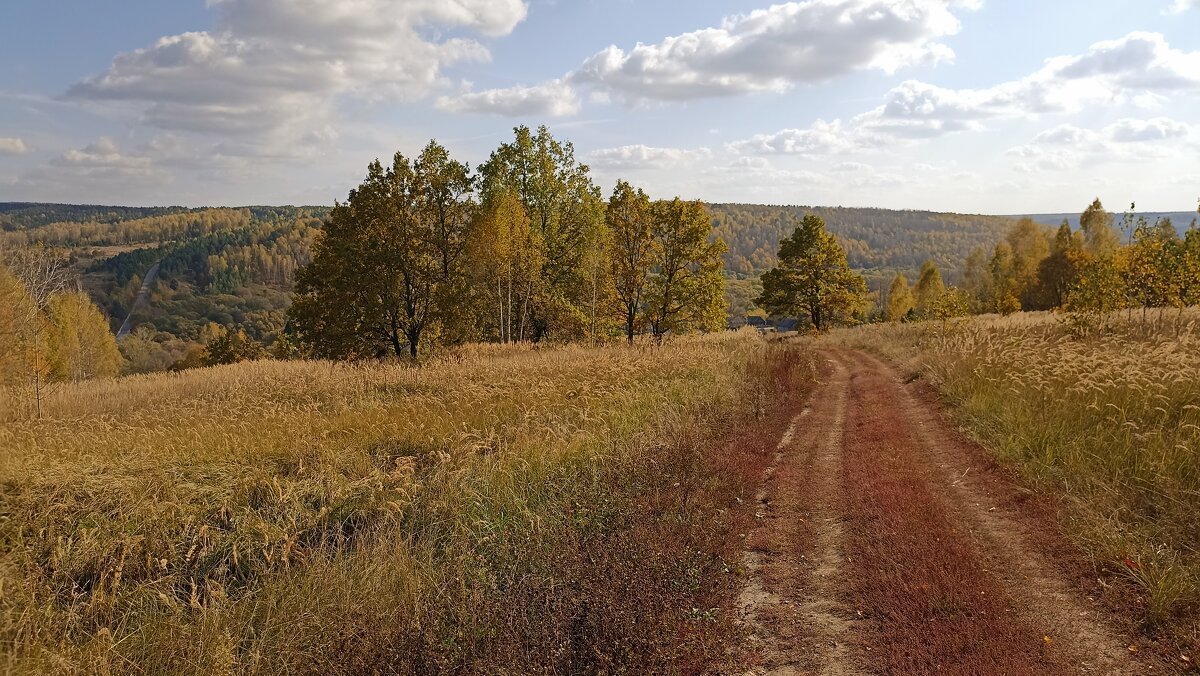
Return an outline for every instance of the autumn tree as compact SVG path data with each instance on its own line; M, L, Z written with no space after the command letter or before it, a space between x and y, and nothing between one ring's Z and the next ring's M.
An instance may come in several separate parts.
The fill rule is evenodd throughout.
M25 333L21 342L32 357L28 360L33 395L37 417L41 419L47 388L52 380L46 347L47 333L51 326L49 311L54 297L67 289L70 279L69 263L63 252L41 245L37 245L8 252L6 264L23 288L29 302L23 304L25 318L19 325Z
M84 292L77 291L55 295L51 298L47 310L49 322L47 333L47 362L49 376L57 382L78 382L83 380L116 376L121 366L122 358L108 320Z
M34 334L29 324L35 317L34 302L16 276L4 265L0 262L0 391L6 386L15 386L25 382L26 378L33 373L33 346L30 342Z
M816 330L824 330L834 323L846 321L861 307L866 295L866 283L864 278L850 270L844 250L833 235L825 231L824 221L816 216L807 214L793 233L781 242L779 250L779 265L763 275L763 292L757 300L758 304L776 316L808 316Z
M495 318L496 336L500 343L523 341L532 333L530 326L531 308L536 289L542 282L544 248L538 232L532 226L528 214L517 193L511 190L496 190L486 196L469 240L469 256L474 263L470 268L486 300L484 314Z
M1006 241L1002 241L996 245L989 264L992 280L992 296L989 310L1004 315L1020 311L1021 307L1020 300L1021 290L1017 283L1015 272L1014 257L1011 245Z
M651 206L651 272L645 291L645 314L653 335L660 340L668 331L679 333L695 330L710 331L721 329L725 324L726 308L722 255L727 250L722 240L710 241L712 220L706 207L701 201L685 201L677 198L655 202Z
M1113 228L1113 217L1103 206L1098 198L1081 214L1080 221L1081 230L1084 234L1085 242L1088 252L1097 257L1113 254L1120 244L1120 237Z
M225 331L220 335L208 341L202 359L203 366L213 366L239 363L245 361L253 361L265 357L265 352L261 345L247 336L244 330L239 328Z
M1005 238L1012 251L1011 281L1009 285L1020 302L1022 309L1032 309L1037 282L1038 272L1041 262L1050 255L1051 246L1044 228L1029 218L1022 218L1010 229Z
M588 167L576 161L572 143L557 141L543 125L535 133L523 126L515 129L515 139L498 147L480 169L482 198L485 204L497 204L499 195L507 193L515 196L522 206L531 228L530 240L540 248L536 255L541 265L535 283L516 289L517 302L528 315L528 339L539 340L550 334L568 337L582 333L586 325L590 302L596 293L595 278L589 275L589 252L602 242L603 204L600 191L591 180Z
M1082 231L1073 232L1068 221L1064 220L1056 232L1052 241L1049 255L1038 264L1037 278L1033 287L1028 293L1028 309L1037 310L1049 310L1063 306L1066 302L1067 293L1077 283L1081 268L1090 256L1086 251Z
M940 272L933 260L928 260L923 263L913 292L915 308L918 314L923 317L931 315L933 306L945 290L945 285Z
M1184 300L1179 288L1182 281L1181 259L1183 255L1183 242L1168 219L1161 219L1152 225L1143 217L1139 217L1132 227L1132 237L1130 243L1123 253L1124 263L1123 270L1131 304L1145 308L1155 308L1172 307Z
M907 278L902 274L897 274L892 282L888 293L886 315L888 320L894 322L902 321L915 307L915 301Z
M982 247L977 247L970 252L965 262L963 274L963 291L967 296L973 312L981 313L991 311L994 292L993 276L990 267L990 262L985 251Z
M462 255L473 218L472 178L466 165L453 161L443 147L432 140L414 162L397 152L390 167L373 162L363 183L351 192L346 203L336 205L315 248L312 262L298 273L295 298L290 314L299 335L320 356L340 358L391 355L416 359L424 336L447 320L457 308L454 299L460 284Z
M609 233L610 249L609 253L610 275L613 285L615 304L620 318L623 322L627 341L632 344L642 311L649 274L655 255L655 226L649 197L640 189L636 189L624 181L618 181L606 211L605 220Z

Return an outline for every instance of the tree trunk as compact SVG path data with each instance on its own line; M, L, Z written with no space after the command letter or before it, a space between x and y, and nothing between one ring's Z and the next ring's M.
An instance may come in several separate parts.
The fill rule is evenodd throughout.
M409 349L409 356L413 361L417 361L421 330L418 328L407 333Z

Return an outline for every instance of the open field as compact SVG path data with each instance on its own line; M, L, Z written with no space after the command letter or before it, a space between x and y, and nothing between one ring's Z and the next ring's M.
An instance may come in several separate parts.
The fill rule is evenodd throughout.
M728 611L739 580L735 573L755 487L794 403L813 380L813 360L797 349L765 348L755 336L744 333L674 342L662 348L469 348L423 368L268 362L65 386L54 391L41 422L9 416L0 423L0 669L11 672L76 673L406 673L416 671L636 671L667 663L684 672L718 659L735 626Z
M1193 652L1200 636L1200 431L1200 341L1195 312L1136 312L1115 317L1109 333L1085 338L1073 337L1070 326L1052 314L1023 314L1005 318L985 317L951 323L935 322L864 327L837 332L827 341L880 353L903 366L908 380L924 378L945 398L958 421L1022 482L1052 500L1061 530L1090 558L1108 600L1138 617L1148 632L1170 646Z

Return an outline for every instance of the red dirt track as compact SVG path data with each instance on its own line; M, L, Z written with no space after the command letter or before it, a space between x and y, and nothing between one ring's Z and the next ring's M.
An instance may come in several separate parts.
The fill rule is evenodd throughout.
M1080 596L1066 575L1042 553L1051 525L1033 522L1010 499L1016 488L986 466L985 454L945 422L934 407L881 361L860 352L830 351L825 378L782 441L760 496L759 527L747 537L746 565L751 579L740 601L750 638L735 672L758 674L1138 674L1151 670L1128 653L1122 634L1097 604Z

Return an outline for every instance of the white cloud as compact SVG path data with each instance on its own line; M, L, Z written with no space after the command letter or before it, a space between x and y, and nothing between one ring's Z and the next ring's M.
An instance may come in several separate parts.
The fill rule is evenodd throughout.
M877 70L890 73L911 65L953 60L953 51L936 39L958 33L961 25L951 10L956 7L978 8L979 2L956 2L949 0L809 0L781 4L725 19L720 26L669 37L655 44L639 44L627 51L613 45L587 59L571 78L610 92L627 101L682 100L766 91L781 92L799 83L819 82L857 70Z
M484 90L479 92L466 92L458 95L438 98L436 106L445 112L494 114L512 117L539 116L562 117L576 114L580 108L580 102L573 88L561 79L534 86L517 86L509 88Z
M1118 40L1096 43L1083 55L1050 58L1041 69L1023 78L980 89L951 89L910 79L888 92L882 105L852 118L849 122L816 120L808 129L787 129L771 134L762 134L729 144L734 151L815 156L850 150L885 147L900 142L933 138L952 133L983 129L988 120L1035 117L1046 114L1070 114L1091 107L1158 104L1166 100L1161 93L1200 93L1200 51L1185 52L1171 48L1160 34L1134 32ZM1122 120L1106 131L1105 138L1111 142L1186 137L1189 126L1162 117L1144 121ZM1053 133L1068 134L1071 129L1057 128Z
M988 119L1077 112L1091 106L1129 103L1152 104L1160 100L1162 92L1200 92L1200 52L1185 52L1171 48L1161 34L1136 32L1117 40L1095 43L1084 55L1055 57L1047 60L1042 68L1023 78L982 89L948 89L917 81L904 82L889 92L883 105L856 118L855 123L864 129L901 138L916 138L980 128Z
M144 176L152 171L152 160L145 156L123 153L111 138L101 137L98 141L81 149L71 149L61 156L51 161L52 165L60 168L74 170L81 174L102 174L114 177L121 176Z
M23 154L27 152L28 148L23 139L12 137L0 137L0 155L14 154Z
M818 119L809 129L785 129L772 134L762 134L729 144L729 150L740 153L773 154L788 154L809 157L821 156L851 150L863 144L863 138L857 138L853 131L845 129L839 119L829 123Z
M860 162L850 161L835 163L828 169L834 173L862 173L872 171L872 166Z
M144 122L162 129L232 135L272 135L291 140L328 124L338 95L352 95L368 99L405 100L423 96L442 83L441 69L448 64L490 58L487 49L475 40L459 37L443 39L431 38L443 29L469 30L493 36L508 33L526 16L525 0L208 0L217 13L217 30L164 37L149 47L118 55L108 70L71 86L67 97L76 100L130 102L143 105Z
M588 155L589 164L601 169L618 170L659 169L710 160L713 152L708 148L688 149L654 147L639 144L596 150Z
M1184 13L1190 9L1195 9L1200 8L1200 0L1173 0L1172 4L1165 9L1164 9L1162 13L1168 15Z
M50 160L48 164L34 168L19 176L14 184L22 195L34 200L109 203L118 201L114 196L114 191L120 191L120 200L125 200L132 196L154 202L162 187L172 181L171 175L157 166L151 157L141 152L122 150L112 138L102 137L95 142L82 148L72 149Z
M1017 170L1025 172L1076 170L1085 164L1094 165L1119 161L1133 162L1151 160L1169 155L1171 150L1159 142L1187 138L1191 131L1190 125L1171 119L1162 117L1145 120L1126 118L1109 125L1100 130L1085 129L1071 124L1062 124L1037 134L1031 143L1009 149L1006 154L1022 160L1014 165Z
M1154 141L1185 138L1190 134L1191 129L1188 124L1164 117L1160 117L1148 120L1123 119L1105 128L1106 135L1113 140L1119 142L1135 142Z

